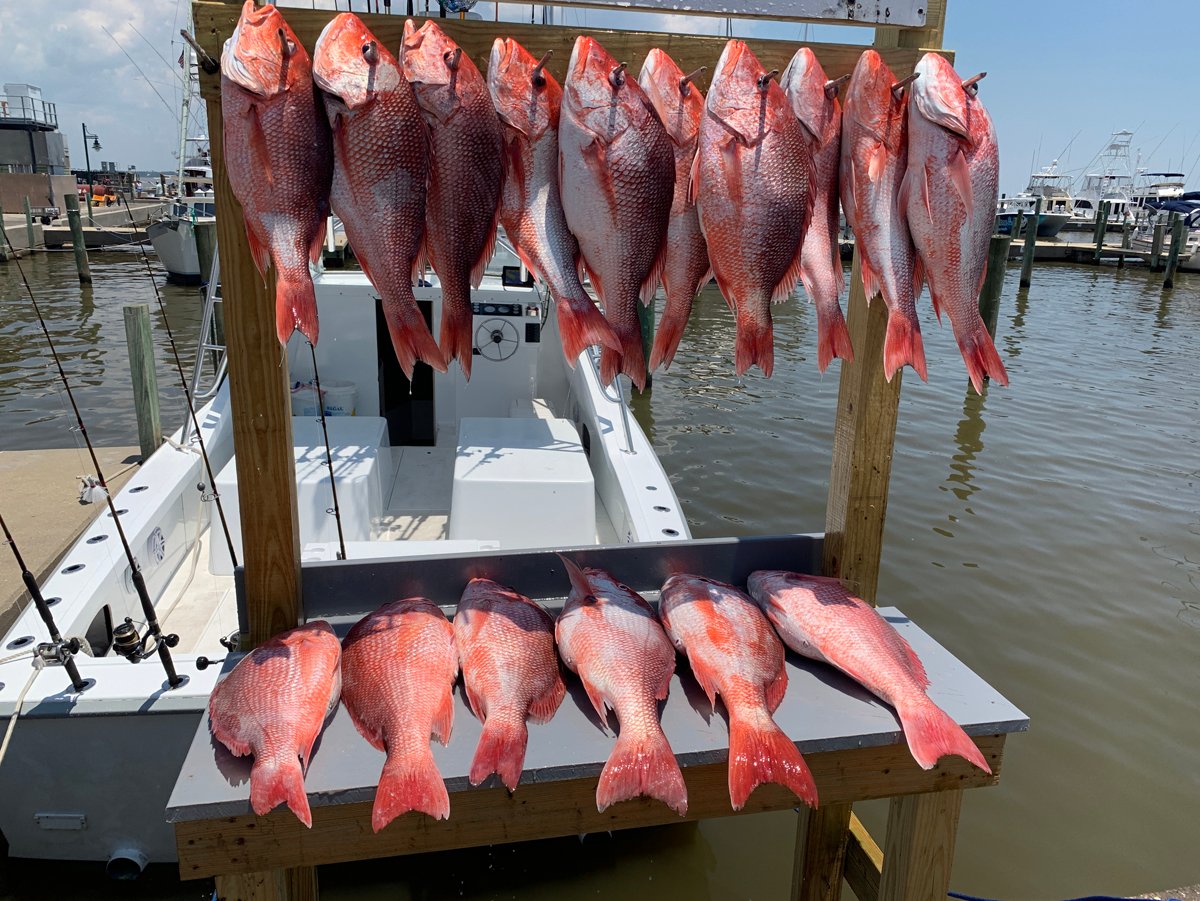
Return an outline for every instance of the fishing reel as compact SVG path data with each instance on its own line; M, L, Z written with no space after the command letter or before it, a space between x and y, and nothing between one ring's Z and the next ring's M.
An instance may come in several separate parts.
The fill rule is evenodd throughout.
M141 662L157 652L159 643L169 648L177 647L180 637L176 634L160 635L154 643L149 644L155 637L152 632L142 636L130 617L126 617L124 621L113 629L113 651L133 663Z

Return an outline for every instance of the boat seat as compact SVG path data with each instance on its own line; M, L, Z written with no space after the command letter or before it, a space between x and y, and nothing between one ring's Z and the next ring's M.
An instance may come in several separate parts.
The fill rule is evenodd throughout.
M449 525L449 539L497 540L502 548L562 547L596 544L595 491L593 475L575 427L569 420L554 418L463 418L460 422Z

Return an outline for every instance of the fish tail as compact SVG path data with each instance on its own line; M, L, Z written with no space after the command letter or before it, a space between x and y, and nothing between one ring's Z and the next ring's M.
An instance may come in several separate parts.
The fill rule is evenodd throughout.
M439 343L446 363L458 359L468 382L471 374L473 345L472 338L472 312L469 300L458 302L451 302L449 297L444 297Z
M412 755L388 754L377 789L372 812L372 827L374 832L379 832L398 816L413 810L422 812L436 819L448 819L450 804L447 790L429 747L425 746Z
M601 812L614 803L645 795L662 801L682 816L687 812L687 790L674 754L664 733L657 726L652 733L635 735L631 730L622 730L600 777L597 789L597 809Z
M979 749L973 741L951 717L925 696L921 695L918 699L903 705L897 705L897 710L910 751L918 764L924 769L932 769L942 756L955 755L963 758L988 774L992 772Z
M528 739L528 730L523 718L514 717L506 718L491 716L486 719L470 770L469 779L472 785L478 785L494 772L510 791L515 791L521 775Z
M262 754L255 757L250 776L251 789L250 794L251 807L257 815L265 815L281 803L285 803L305 826L311 828L312 818L304 783L303 773L298 757L294 754L280 754L272 755Z
M905 315L900 311L889 312L883 351L885 379L890 382L895 373L905 365L910 365L924 381L927 381L927 371L922 339L918 321Z
M824 315L818 315L818 367L820 372L824 373L834 358L840 358L851 364L854 358L852 344L845 319L839 304L835 300L827 309Z
M442 352L429 330L414 301L412 311L407 310L400 303L390 300L384 300L382 306L395 354L406 376L411 380L415 361L422 360L441 373L447 371L447 363Z
M764 317L755 317L750 313L751 304L739 301L736 305L737 329L735 348L735 370L739 376L743 374L753 365L758 365L765 377L770 377L773 371L773 329L769 309Z
M601 353L601 379L604 385L609 385L618 374L626 374L639 391L644 390L647 376L646 361L641 341L640 324L635 323L633 328L617 333L623 348L620 352L604 347Z
M569 365L573 368L579 355L590 345L599 345L619 352L622 343L600 311L589 299L559 297L557 305L559 330L564 354Z
M658 325L653 344L649 365L649 369L653 372L661 365L669 367L672 362L681 340L690 315L692 304L690 300L685 303L673 304L668 300L663 315Z
M817 789L810 770L796 746L769 717L744 718L731 713L728 776L730 798L734 810L740 810L758 785L770 782L785 786L812 808L818 807Z
M982 385L985 377L991 377L1004 386L1008 386L1008 376L1002 361L999 356L993 341L981 319L977 319L971 331L958 340L960 350L968 371L971 382L977 393L982 393Z
M299 330L310 343L316 345L318 337L318 320L314 285L308 272L306 268L297 271L279 270L276 288L276 307L277 335L280 343L286 345L294 330Z

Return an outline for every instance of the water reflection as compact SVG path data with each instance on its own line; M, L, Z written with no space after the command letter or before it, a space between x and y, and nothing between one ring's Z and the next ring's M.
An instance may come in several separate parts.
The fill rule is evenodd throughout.
M983 414L990 383L985 380L982 394L975 393L974 388L968 385L962 405L962 416L958 422L953 441L959 451L953 455L949 474L946 480L950 490L960 501L966 501L978 490L978 486L973 484L976 468L973 464L977 456L984 448L982 437L986 424Z

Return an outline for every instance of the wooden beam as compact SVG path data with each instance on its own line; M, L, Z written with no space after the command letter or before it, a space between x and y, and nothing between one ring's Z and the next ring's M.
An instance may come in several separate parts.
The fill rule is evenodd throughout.
M492 45L498 33L515 38L535 56L555 50L548 68L560 82L564 79L575 39L581 32L580 28L446 18L434 20L459 45L485 74ZM629 63L630 72L638 72L649 50L657 46L670 54L685 72L707 65L708 71L698 82L705 90L727 39L723 37L587 28L587 33L597 38L616 58ZM241 7L213 0L199 0L192 6L197 40L216 59L236 23ZM830 79L850 73L863 49L862 45L810 44ZM281 10L302 44L310 51L332 12L288 7ZM803 43L792 41L745 39L765 67L783 69ZM405 17L361 13L360 18L390 50L399 50ZM894 71L911 71L921 54L913 48L894 48L879 51ZM219 81L210 77L201 79L202 94L210 103L219 96ZM414 18L419 25L424 19Z
M822 796L820 805L816 810L800 811L793 867L793 877L791 897L797 901L838 901L841 896L849 824L852 814L850 803L830 803Z
M890 806L879 896L879 901L944 901L949 885L953 860L957 827L963 792L955 790L892 799Z
M882 851L857 816L851 814L845 864L845 881L860 901L876 901L879 897L883 856Z
M682 822L680 818L660 802L644 798L617 804L600 814L595 808L595 776L562 782L522 784L511 796L504 788L465 789L451 793L451 817L440 823L420 814L404 815L378 834L371 832L371 802L313 807L313 827L307 830L288 809L281 808L264 817L249 815L175 824L181 878L192 879L216 875L376 858ZM821 808L905 794L995 785L1001 771L1005 736L982 736L976 740L995 774L989 776L959 758L948 758L934 770L919 769L905 744L806 754L822 799ZM758 787L739 814L729 806L726 763L683 768L689 796L688 820L696 820L795 808L796 796L776 784Z
M876 28L874 45L878 50L903 48L917 50L923 53L930 50L943 51L947 0L928 0L926 7L926 25L922 28L903 28L880 26ZM944 51L952 63L954 58L953 51Z

